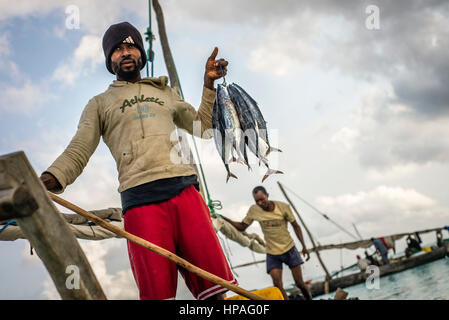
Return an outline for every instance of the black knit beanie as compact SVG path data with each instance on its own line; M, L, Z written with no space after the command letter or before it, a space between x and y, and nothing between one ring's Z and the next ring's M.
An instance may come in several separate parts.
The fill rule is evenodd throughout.
M142 38L138 30L134 26L127 22L122 22L117 24L111 25L105 33L103 37L103 47L104 53L106 60L106 66L109 72L114 73L111 67L111 63L110 59L114 48L118 45L122 43L132 43L140 50L141 54L142 64L141 69L143 69L146 64L147 60L146 53L144 49Z

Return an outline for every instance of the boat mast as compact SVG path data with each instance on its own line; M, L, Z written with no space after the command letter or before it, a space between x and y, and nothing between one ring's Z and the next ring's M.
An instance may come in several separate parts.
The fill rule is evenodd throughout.
M149 3L151 9L151 2L152 2L157 22L160 40L165 63L169 77L171 87L183 98L183 94L179 78L169 44L165 26L165 22L163 12L158 0L150 0ZM188 144L186 134L177 130L178 135L178 139L182 145L189 149L189 157L191 165L197 174L200 188L200 192L205 202L208 203L208 199L204 193L205 187L207 193L207 187L201 178L205 179L203 174L200 174L200 171L197 164L195 164L192 152ZM201 163L199 163L200 167L202 173ZM195 144L195 142L193 135L192 139ZM208 204L210 209L212 210Z
M331 278L331 276L328 271L324 263L321 258L318 250L316 250L316 246L313 237L311 233L305 224L299 213L296 208L287 195L281 183L279 181L277 182L284 196L288 202L295 212L298 218L302 224L308 235L310 239L315 253L316 253L318 260L322 267L326 275L326 280L332 279Z

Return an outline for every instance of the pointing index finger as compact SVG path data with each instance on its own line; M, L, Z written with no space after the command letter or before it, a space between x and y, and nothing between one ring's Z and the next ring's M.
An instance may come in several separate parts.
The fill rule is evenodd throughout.
M219 48L215 47L210 57L209 56L209 60L215 60L216 57L218 53L218 49Z

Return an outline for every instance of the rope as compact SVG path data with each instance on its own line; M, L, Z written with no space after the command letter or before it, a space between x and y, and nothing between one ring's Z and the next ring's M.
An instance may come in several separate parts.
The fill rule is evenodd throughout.
M13 225L13 226L17 226L17 222L15 220L11 220L9 221L0 229L0 233L5 230L8 226Z
M327 220L334 224L335 226L353 238L358 240L360 238L358 238L341 226L331 219L324 213L323 213L309 203L298 195L292 190L286 186L285 185L283 186L287 189L294 195L310 207L325 218Z
M232 272L235 276L239 277L239 275L235 271L230 258L230 255L232 255L232 253L229 246L229 243L227 243L227 248L226 245L225 240L227 240L226 236L224 241L221 236L217 233L217 235L218 237L224 252L227 259L229 263L230 268Z
M222 209L222 205L220 201L218 200L212 200L210 196L209 190L207 186L206 177L204 173L203 166L202 166L195 138L192 134L192 138L194 146L196 156L198 160L198 165L200 169L201 175L200 179L202 179L206 193L207 198L208 202L207 204L209 208L211 215L215 217L222 217L214 211L216 210L220 210ZM180 81L178 81L179 83L179 89L181 97L184 101L184 97ZM173 60L173 63L177 78L180 79L177 70L175 62Z
M151 4L151 0L149 0L149 27L148 27L146 32L145 33L146 37L145 40L149 42L149 48L147 52L147 58L148 62L146 67L147 77L149 77L149 65L151 62L151 77L155 76L154 75L154 67L153 63L154 59L154 53L152 49L153 46L152 43L155 38L154 34L152 33L151 26L151 17L152 17L151 13L151 9L152 5Z
M211 215L215 217L222 217L217 214L215 210L222 210L222 203L218 200L212 200L207 186L206 178L201 162L195 138L192 134L192 138L197 159L198 159L198 165L200 169L201 175L200 179L202 180L206 192L207 200L207 204L209 208ZM153 61L154 63L154 53L152 50L152 42L154 38L151 28L151 11L152 5L151 0L149 0L149 26L145 34L146 35L146 39L149 43L148 57L148 61L151 62L151 76L154 77ZM179 90L180 95L184 100L184 97L181 85L179 80ZM179 78L175 62L173 60L173 64L178 80ZM147 77L149 73L148 64L147 65ZM224 79L224 84L226 83Z
M221 64L219 64L221 73L223 78L223 83L221 84L225 86L227 85L224 73L223 68Z

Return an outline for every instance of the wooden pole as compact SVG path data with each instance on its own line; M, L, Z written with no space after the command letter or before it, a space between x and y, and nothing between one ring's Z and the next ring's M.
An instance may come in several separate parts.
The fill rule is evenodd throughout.
M63 217L56 208L48 196L44 186L40 180L23 152L17 152L11 154L0 156L0 220L9 219L16 220L20 228L44 264L62 299L99 300L104 300L106 297L88 261L77 240ZM7 263L7 258L1 262Z
M153 0L153 6L155 13L158 26L159 38L160 38L164 59L168 73L171 87L174 88L180 97L183 97L179 78L177 73L176 68L169 44L165 25L165 21L162 9L160 5L158 0ZM204 188L200 173L198 167L194 162L193 154L190 148L187 139L186 133L177 131L179 143L183 146L181 149L188 150L188 158L192 167L196 171L199 183L200 189L200 193L207 205L208 201L204 193Z
M166 66L169 76L171 87L175 89L181 97L181 93L180 84L175 65L168 41L168 37L167 37L163 12L158 0L153 0L153 6L157 20L159 35L161 43L164 58Z
M265 298L234 285L227 281L195 266L184 259L181 258L169 251L141 238L134 235L105 221L100 218L65 200L49 192L48 191L49 196L57 203L87 218L96 224L132 242L142 246L170 260L189 271L205 279L220 285L234 292L253 300L265 300Z
M331 279L331 276L328 271L321 258L318 250L316 250L316 246L313 238L311 233L305 224L299 213L294 205L286 193L281 183L278 180L278 184L284 196L291 206L295 212L298 218L301 222L308 235L310 239L315 252L320 263L326 275L326 280Z

